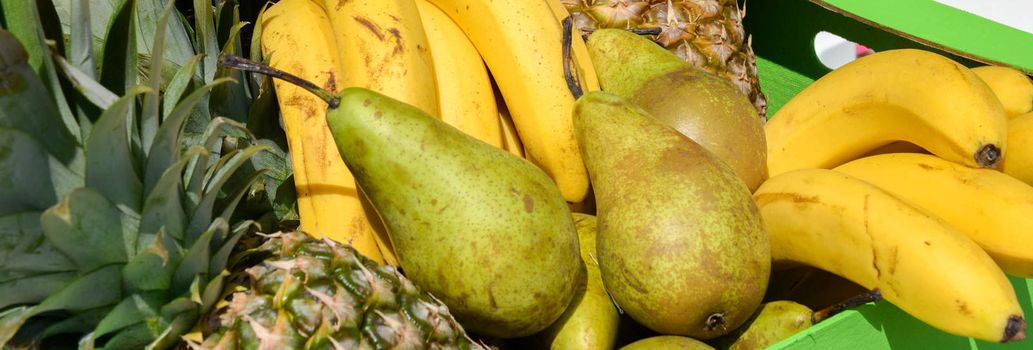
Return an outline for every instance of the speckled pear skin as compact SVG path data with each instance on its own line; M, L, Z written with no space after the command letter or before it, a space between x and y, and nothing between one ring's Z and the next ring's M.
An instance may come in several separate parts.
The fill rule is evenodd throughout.
M604 288L596 261L597 221L595 216L574 212L573 217L579 237L583 267L586 273L580 284L573 300L563 316L539 334L540 342L536 348L543 349L609 350L614 348L617 340L620 316L618 311Z
M742 350L765 349L811 326L813 311L808 307L789 300L779 300L764 303L745 324L732 333L720 338L716 343L723 349L736 350Z
M747 97L738 92L730 82L694 67L686 67L651 80L635 93L631 101L645 110L652 116L674 128L708 150L731 167L753 192L768 177L767 166L767 144L762 122L757 118L756 109Z
M659 46L647 36L637 35L624 30L607 29L597 31L589 36L588 47L603 90L627 99L645 110L652 116L666 123L698 143L730 165L751 190L755 190L767 177L767 146L762 122L757 117L757 111L750 99L739 92L729 81L684 62L673 53Z
M619 349L621 350L714 350L714 348L704 343L692 338L677 336L656 336L643 339L627 345Z
M411 106L367 89L349 88L339 92L340 106L327 112L327 120L340 154L384 222L404 273L416 284L443 301L466 329L479 334L504 338L525 336L543 330L562 314L572 298L581 275L578 238L571 214L557 186L544 172L525 160L473 138Z
M659 333L710 339L729 332L745 322L759 305L765 292L770 272L770 245L749 190L728 165L718 160L708 151L672 128L653 118L640 108L616 96L602 92L589 92L574 104L574 126L596 196L598 227L597 250L602 279L606 289L622 309L639 323Z

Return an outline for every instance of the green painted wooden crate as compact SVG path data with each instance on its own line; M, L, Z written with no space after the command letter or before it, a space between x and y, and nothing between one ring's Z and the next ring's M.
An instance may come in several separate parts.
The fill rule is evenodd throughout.
M939 52L969 66L991 63L1009 65L1033 73L1033 34L1023 32L930 0L833 0L821 1L791 0L751 0L746 3L747 16L744 21L748 34L752 35L754 49L758 57L758 67L762 88L769 100L769 115L773 115L787 101L816 79L830 71L818 61L814 49L814 36L821 31L829 32L878 51L896 48L919 48ZM948 334L928 326L885 301L869 304L844 312L788 339L772 347L779 350L835 349L1033 349L1033 340L1010 344L994 344ZM1033 317L1033 279L1010 278L1027 318Z

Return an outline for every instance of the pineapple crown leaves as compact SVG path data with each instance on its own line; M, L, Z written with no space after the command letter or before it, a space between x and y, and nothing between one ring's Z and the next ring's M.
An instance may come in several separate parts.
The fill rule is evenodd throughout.
M246 221L230 226L236 208L267 171L250 169L252 159L277 148L267 142L253 146L253 136L244 124L210 113L230 103L212 93L234 77L217 75L209 50L186 58L177 66L162 57L177 35L166 41L164 29L154 32L150 60L136 60L136 16L161 0L127 0L115 4L102 48L93 51L89 7L101 2L72 0L69 49L48 43L55 21L39 21L40 17L53 18L53 3L25 6L22 0L0 0L0 19L11 32L0 31L0 147L0 176L0 193L5 198L27 198L0 203L0 337L0 345L35 344L53 335L71 333L86 334L77 345L88 350L96 343L106 348L169 348L218 298L222 290L226 263L235 244L255 223ZM174 17L172 1L165 1L157 28L183 28L182 16ZM190 43L205 42L217 35L210 15L197 21L206 37ZM228 151L222 141L230 134L243 145ZM195 7L213 11L204 1L195 1ZM221 45L227 49L239 50L239 45ZM215 12L231 13L222 5ZM239 17L220 17L237 23ZM235 33L225 40L237 41ZM148 66L138 70L140 61Z

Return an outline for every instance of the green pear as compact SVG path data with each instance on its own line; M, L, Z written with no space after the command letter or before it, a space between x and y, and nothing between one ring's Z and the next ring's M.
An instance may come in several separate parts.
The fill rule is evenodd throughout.
M718 343L721 344L721 348L732 350L743 350L764 349L781 341L811 326L813 311L808 307L789 300L779 300L764 303L746 323L734 332L719 339Z
M695 142L650 116L640 108L616 96L603 92L589 92L575 103L573 117L575 131L595 192L598 219L597 258L605 287L619 307L639 323L662 334L683 335L699 339L709 339L725 334L745 322L760 304L768 282L771 261L769 241L750 191L728 166Z
M656 336L639 340L620 348L620 350L714 350L714 348L698 340L692 338L679 336L671 336Z
M561 318L539 335L543 344L539 347L557 350L606 350L613 349L617 338L620 315L604 288L596 259L597 220L595 216L573 212L573 216L579 237L581 256L586 273L571 304Z
M544 172L525 160L473 138L414 107L375 92L360 88L349 88L341 91L327 113L327 122L342 158L382 219L404 272L417 285L443 301L468 331L503 338L521 337L541 331L559 318L571 301L581 274L578 236L569 210L557 186Z
M690 65L649 39L623 30L605 29L594 32L589 38L588 49L603 90L628 99L658 119L695 141L730 165L751 190L755 190L767 178L766 141L762 123L753 104L727 80Z

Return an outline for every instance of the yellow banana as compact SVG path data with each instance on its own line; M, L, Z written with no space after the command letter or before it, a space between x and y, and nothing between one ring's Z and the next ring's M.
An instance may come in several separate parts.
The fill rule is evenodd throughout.
M338 48L338 53L344 72L341 80L344 87L358 86L370 89L414 106L434 116L439 116L438 96L432 57L419 12L414 0L314 0L323 1L331 22Z
M1033 111L1033 80L1023 72L1010 67L1000 66L981 66L970 69L987 84L998 98L1004 108L1006 113L1010 118Z
M571 38L571 46L572 60L576 69L580 84L585 92L590 91L596 91L600 90L599 82L592 62L588 53L587 46L582 35L583 33L572 23L573 32ZM549 5L556 19L561 22L571 14L561 0L545 0Z
M833 71L816 81L797 95L778 111L765 126L768 149L768 163L770 176L801 168L831 168L857 158L871 150L894 141L908 141L946 159L972 167L994 167L998 162L1005 145L1007 118L1000 103L989 88L970 70L951 60L931 52L911 49L902 49L878 52L853 61Z
M777 263L799 263L820 268L846 278L866 288L880 290L884 298L925 323L952 334L990 341L1004 342L1021 340L1025 334L1025 321L1013 289L1005 275L989 256L970 239L942 220L868 183L835 171L823 169L802 169L773 176L760 186L754 196L770 237L773 260Z
M1033 111L1016 117L1009 120L1008 134L1009 152L1005 154L1001 168L1003 172L1028 184L1033 185Z
M563 30L546 1L428 0L449 16L460 26L483 57L505 100L524 146L527 158L555 180L566 201L579 202L584 199L588 188L588 176L576 142L571 116L574 98L567 86L564 76L561 42Z
M839 166L835 170L875 185L943 219L980 245L1006 273L1026 278L1033 278L1033 193L1033 187L1003 173L989 169L970 168L932 155L909 153L898 153L861 158Z
M415 0L429 44L435 70L441 120L480 140L499 148L503 148L503 137L493 89L488 72L477 50L458 26L445 14L439 9L425 0Z
M508 110L500 96L497 96L496 99L499 112L499 120L501 128L503 140L503 149L504 149L517 156L523 158L525 157L523 146L516 129L514 123Z
M339 156L325 119L327 104L316 96L290 83L275 79L274 84L288 141L296 188L301 230L318 237L324 236L336 241L350 243L362 254L378 262L384 262L360 203L354 179ZM263 53L273 67L284 70L317 84L331 92L336 92L340 86L340 67L330 24L323 9L309 0L283 0L268 8L261 19L263 28L261 42Z

